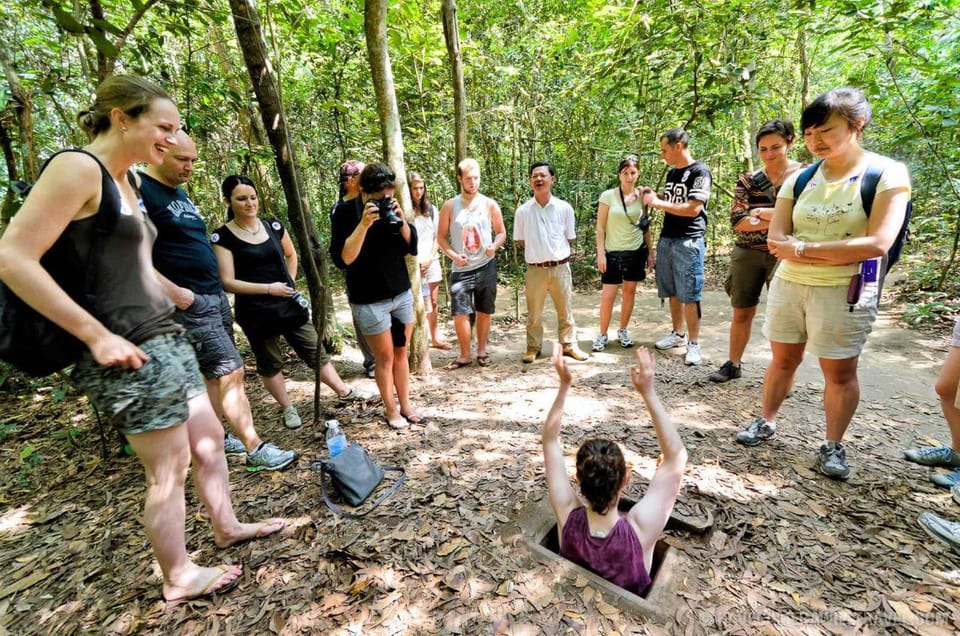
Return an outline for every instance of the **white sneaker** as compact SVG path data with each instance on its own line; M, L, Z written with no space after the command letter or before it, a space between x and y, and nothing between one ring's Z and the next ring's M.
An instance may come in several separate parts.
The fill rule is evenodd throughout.
M302 427L302 421L295 407L291 405L284 410L283 417L285 427L289 429L296 429Z
M608 338L606 334L598 334L594 339L592 345L592 351L596 352L600 352L604 351L608 343Z
M702 361L699 343L691 342L687 346L687 350L684 362L686 365L691 366L700 365Z
M634 342L630 336L627 329L618 329L618 337L620 344L621 348L629 348L633 346Z
M684 334L678 334L674 331L671 331L668 335L655 343L655 348L659 350L664 350L682 346L687 344L687 336Z

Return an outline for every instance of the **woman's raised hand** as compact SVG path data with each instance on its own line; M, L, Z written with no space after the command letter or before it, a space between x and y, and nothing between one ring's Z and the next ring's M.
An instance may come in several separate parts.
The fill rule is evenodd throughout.
M559 377L561 384L568 386L572 384L572 375L566 364L565 359L562 354L562 345L557 341L555 341L553 346L552 361Z
M646 347L638 347L635 351L635 364L628 367L632 384L639 393L645 394L651 390L654 385L655 369L655 362L653 356Z

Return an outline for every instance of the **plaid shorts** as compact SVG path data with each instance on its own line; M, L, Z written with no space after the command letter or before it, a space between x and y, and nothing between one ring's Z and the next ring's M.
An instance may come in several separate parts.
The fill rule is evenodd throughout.
M138 345L150 358L137 370L98 365L88 350L71 373L72 380L112 425L116 426L122 434L128 435L169 428L185 422L189 415L188 401L206 391L193 349L183 334L161 334Z

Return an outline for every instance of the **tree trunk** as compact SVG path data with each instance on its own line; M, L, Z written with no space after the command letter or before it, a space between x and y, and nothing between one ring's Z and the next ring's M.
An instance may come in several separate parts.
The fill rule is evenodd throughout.
M387 0L366 0L364 9L366 42L380 121L384 155L387 163L396 175L397 194L408 222L412 222L412 210L407 183L400 119L397 105L391 65L387 48L386 31ZM415 324L409 348L409 362L411 373L421 375L431 371L428 343L428 328L421 289L420 272L416 257L406 257L406 263L413 293L415 313Z
M32 182L36 180L39 175L39 163L35 144L32 117L32 101L30 91L23 88L9 52L5 43L0 42L0 61L10 92L10 103L17 123L19 148L23 177Z
M18 180L19 176L12 142L8 129L10 117L7 117L5 113L0 113L0 148L3 154L8 177L8 183ZM2 230L13 215L18 206L14 205L16 194L15 196L13 188L8 186L4 198L0 212L0 230Z
M274 153L275 160L288 208L288 218L299 249L313 308L313 321L318 333L324 333L327 311L326 305L328 278L324 252L316 234L293 148L288 133L287 123L278 88L269 62L266 56L266 47L258 15L251 0L229 0L240 48L243 54L260 110L262 121ZM314 424L318 425L319 412L319 367L317 367L314 400Z
M467 157L466 98L458 26L456 0L442 0L441 4L444 33L447 51L451 69L454 96L455 146L456 161L458 163Z

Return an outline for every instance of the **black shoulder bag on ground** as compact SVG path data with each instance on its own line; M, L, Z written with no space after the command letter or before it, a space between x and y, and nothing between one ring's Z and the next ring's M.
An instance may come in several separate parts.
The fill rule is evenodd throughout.
M333 513L350 518L362 518L371 512L393 493L406 480L405 469L399 466L381 466L374 461L359 444L354 442L348 445L340 454L329 460L314 460L310 467L321 472L321 488L324 502ZM400 473L397 479L364 513L354 513L346 511L332 503L328 495L326 480L328 474L333 487L348 505L356 507L363 503L373 492L385 478L385 470Z
M618 185L617 189L621 199L625 214L628 220L639 229L644 234L649 228L652 218L646 213L646 207L640 217L635 221L630 217L622 190Z
M31 376L42 377L63 369L79 360L86 347L82 342L33 309L4 284L0 282L0 358ZM120 194L112 177L97 158L84 150L74 149L60 152L81 152L94 158L100 167L102 175L100 211L94 216L93 231L88 258L83 261L65 230L41 258L40 263L64 291L81 306L88 309L93 306L92 294L102 254L102 243L115 226L121 206ZM43 166L48 165L52 157Z

